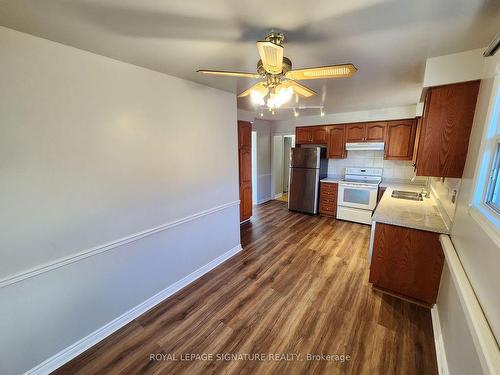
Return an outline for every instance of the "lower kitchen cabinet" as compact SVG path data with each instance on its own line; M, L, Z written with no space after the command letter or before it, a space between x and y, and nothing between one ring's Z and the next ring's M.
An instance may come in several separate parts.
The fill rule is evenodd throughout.
M444 260L444 256L439 239L439 234L437 233L402 227L380 223L376 223L374 237L369 281L376 288L389 293L430 307L435 303L437 296Z
M319 212L323 215L336 217L337 205L338 183L322 182L320 184L320 197Z

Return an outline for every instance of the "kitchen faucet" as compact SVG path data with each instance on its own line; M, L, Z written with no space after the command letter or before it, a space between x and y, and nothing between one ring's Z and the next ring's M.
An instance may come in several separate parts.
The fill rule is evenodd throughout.
M422 188L420 194L421 196L426 198L430 198L430 192L424 188Z

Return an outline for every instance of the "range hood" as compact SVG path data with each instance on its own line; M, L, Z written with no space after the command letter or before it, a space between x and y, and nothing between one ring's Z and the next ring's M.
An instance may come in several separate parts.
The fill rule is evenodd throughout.
M384 142L361 142L357 143L346 143L345 146L346 150L384 150Z

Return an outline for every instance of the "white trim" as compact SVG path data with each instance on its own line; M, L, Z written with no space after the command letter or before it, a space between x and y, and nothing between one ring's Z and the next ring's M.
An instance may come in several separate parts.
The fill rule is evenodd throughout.
M257 205L259 205L267 202L272 200L272 197L269 196L257 201L256 204Z
M283 193L279 193L274 195L274 199L278 199L282 197L283 195Z
M85 337L51 357L24 374L48 374L60 367L113 333L180 290L193 282L216 267L242 250L241 244L239 244L217 258L161 291L135 307Z
M0 288L4 287L52 270L58 268L62 267L92 256L108 251L117 247L172 228L177 226L202 217L234 206L239 205L240 201L238 200L202 211L196 213L137 233L82 251L68 257L60 258L56 260L10 276L0 279Z
M461 263L449 236L447 235L441 235L439 237L452 278L457 290L462 308L464 312L469 330L480 361L483 372L486 375L500 374L500 352L497 343L466 274Z
M438 310L435 304L431 310L431 314L435 346L436 355L439 375L449 375L449 372L444 345Z

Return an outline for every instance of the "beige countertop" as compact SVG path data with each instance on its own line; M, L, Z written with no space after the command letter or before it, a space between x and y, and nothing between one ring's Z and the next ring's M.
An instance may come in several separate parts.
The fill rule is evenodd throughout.
M330 175L325 178L321 179L320 182L333 183L337 183L344 177L340 176Z
M399 190L420 192L422 187L417 185L400 185L392 184L387 186L386 190L375 211L372 217L372 221L399 226L445 234L449 234L449 229L446 225L440 213L437 203L433 197L424 199L423 201L416 201L394 198L391 195L393 190Z

